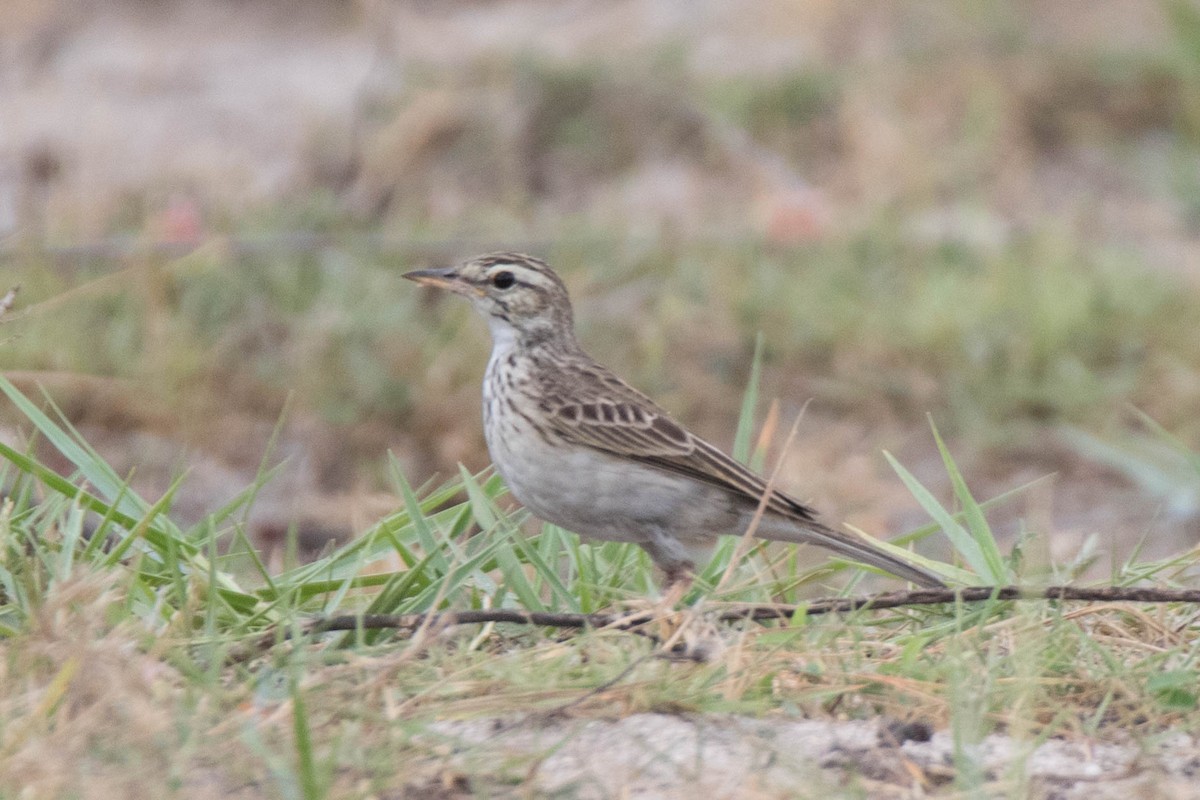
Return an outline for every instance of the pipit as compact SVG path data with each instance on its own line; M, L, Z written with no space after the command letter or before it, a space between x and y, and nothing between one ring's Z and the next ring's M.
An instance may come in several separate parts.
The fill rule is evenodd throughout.
M707 563L720 535L744 533L765 494L765 508L754 534L768 540L813 544L928 587L943 586L939 577L886 551L865 537L827 527L817 520L813 510L779 490L770 489L761 477L680 425L667 412L586 354L575 337L572 307L563 281L542 261L523 254L499 253L476 257L455 267L412 271L403 277L466 296L488 322L494 344L483 382L483 415L486 440L492 459L513 495L537 516L587 538L636 543L646 550L672 586L689 583L697 567Z

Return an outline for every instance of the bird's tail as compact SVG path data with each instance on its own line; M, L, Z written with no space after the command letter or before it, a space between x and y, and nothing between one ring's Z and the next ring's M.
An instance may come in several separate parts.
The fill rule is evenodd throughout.
M763 517L755 534L760 538L776 541L810 544L825 548L848 558L880 569L927 588L944 588L945 584L940 577L882 549L863 536L834 529L814 520L798 520L768 515Z

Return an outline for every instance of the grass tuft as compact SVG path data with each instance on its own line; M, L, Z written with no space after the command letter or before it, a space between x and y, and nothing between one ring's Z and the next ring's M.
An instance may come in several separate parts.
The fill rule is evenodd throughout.
M533 527L507 508L498 476L464 470L441 486L413 487L394 463L391 477L403 506L363 535L309 563L272 575L246 554L237 511L255 495L254 486L198 524L185 528L171 521L171 490L154 502L137 496L66 422L56 421L0 377L0 390L75 468L62 478L31 455L0 444L9 489L0 509L0 647L0 785L33 785L51 793L86 794L85 785L133 795L155 786L205 786L222 795L247 782L273 786L282 797L332 797L397 780L401 762L407 775L434 774L446 750L430 732L447 721L529 714L603 716L650 712L919 719L952 732L956 786L968 792L992 779L977 757L983 736L1004 730L1029 746L1048 737L1145 737L1170 728L1200 732L1193 676L1200 648L1195 613L1191 608L1003 601L795 618L790 625L695 625L679 632L699 662L676 663L657 657L651 641L610 629L573 633L500 624L400 635L376 630L300 636L300 625L317 615L495 608L589 612L621 605L643 609L657 582L646 554L628 543L587 544L551 525ZM978 502L934 427L957 509L949 508L892 457L896 473L935 522L880 545L900 549L941 530L953 547L953 564L911 555L956 582L998 584L1015 580L1015 559L1003 557L985 517L992 502ZM744 555L722 583L736 551L730 538L699 577L687 603L718 609L729 602L801 602L833 575L849 577L844 592L860 586L862 573L846 563L805 568L794 547L759 547ZM1154 581L1170 587L1196 574L1200 551L1157 561L1131 560L1117 567L1116 583ZM468 778L471 785L521 780L519 771L480 762ZM56 774L36 765L48 749L72 755ZM742 422L757 405L752 381Z

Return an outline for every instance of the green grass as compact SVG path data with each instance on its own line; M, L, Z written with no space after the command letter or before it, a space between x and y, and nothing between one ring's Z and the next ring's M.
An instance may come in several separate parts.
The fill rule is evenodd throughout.
M967 792L993 782L973 745L990 732L1007 732L1029 746L1052 736L1150 740L1169 728L1198 732L1195 622L1189 608L1003 602L795 619L791 626L690 626L686 637L709 661L680 664L656 657L654 643L627 633L485 625L412 636L376 631L300 636L304 623L320 615L495 608L582 612L646 605L658 582L645 553L628 544L591 544L510 511L496 476L463 470L441 483L414 487L399 460L370 466L397 499L395 512L348 545L272 575L251 547L247 513L269 472L224 507L191 526L173 520L172 493L143 499L49 406L4 383L3 417L38 437L71 465L64 477L24 450L1 447L9 496L0 519L0 786L33 785L52 796L158 796L166 786L186 796L360 797L396 785L441 786L460 772L479 793L525 784L539 756L513 753L500 762L484 747L431 736L433 722L556 711L587 719L649 711L746 714L770 719L891 717L925 720L954 734L954 787ZM1200 366L1197 310L1172 278L1143 271L1127 256L1042 231L995 250L920 245L884 218L859 234L788 250L730 241L636 246L607 239L563 237L548 254L580 298L580 333L594 353L688 418L696 401L736 421L734 455L766 470L768 436L756 435L763 397L813 397L837 414L870 400L922 426L928 408L939 408L932 434L951 488L948 498L921 483L913 466L889 455L896 477L932 521L891 540L960 584L1072 580L1097 558L1094 549L1032 574L1020 554L1048 550L1043 531L1025 529L1014 547L1000 547L986 515L995 502L975 498L950 449L982 442L1012 448L1070 426L1079 452L1120 469L1149 492L1193 502L1196 454L1176 439L1115 439L1096 430L1131 401L1186 439L1195 405L1193 374ZM107 415L135 428L172 410L177 421L219 441L227 408L271 416L288 403L336 424L374 420L404 428L419 418L436 438L446 421L476 420L486 334L465 306L426 301L398 276L417 256L347 241L296 256L211 250L117 270L100 262L63 273L33 259L13 273L33 311L0 328L8 361L28 388L41 381L74 404L62 416ZM728 539L685 601L711 611L733 602L798 602L831 591L855 592L876 583L858 568L787 548L752 548L722 584L737 542ZM1135 553L1110 576L1115 584L1192 585L1197 551L1149 562ZM693 392L696 368L711 380ZM86 392L57 392L55 380Z
M960 584L1077 581L1102 555L1097 536L1059 564L1036 564L1022 554L1050 552L1049 532L1023 526L1014 543L998 544L989 512L1021 491L985 500L968 487L995 484L988 451L1037 464L1052 441L1054 465L1101 464L1161 503L1164 517L1192 519L1200 499L1196 409L1200 406L1200 303L1176 268L1200 218L1200 17L1192 0L1164 0L1156 13L1115 17L1128 37L1095 19L1064 26L1045 8L972 2L805 19L803 68L765 48L737 71L695 69L690 40L564 61L498 54L467 66L405 65L405 90L393 98L368 92L352 175L249 213L208 209L206 243L188 254L59 255L23 245L3 252L1 292L20 282L20 300L0 324L2 366L1 435L18 429L41 444L0 449L0 797L368 797L538 794L534 779L554 748L503 751L492 728L483 744L437 722L529 718L530 727L656 711L714 717L925 720L953 736L953 764L928 793L1022 797L1031 793L1020 753L1008 774L989 774L976 745L990 732L1011 734L1024 754L1048 737L1152 744L1170 730L1199 734L1196 612L1188 607L998 602L807 617L801 610L790 625L712 625L709 613L733 602L801 602L816 595L891 586L855 567L791 548L757 548L739 557L730 538L696 581L686 638L707 661L669 661L646 638L614 630L574 632L508 625L304 635L304 624L323 615L493 608L583 612L647 607L658 580L645 554L629 544L591 544L513 511L495 475L453 466L486 463L476 426L487 332L465 305L428 298L398 277L405 269L468 254L463 229L492 246L528 245L561 269L577 301L581 337L595 355L757 469L767 470L776 421L763 436L757 419L767 397L811 405L820 418L886 428L894 481L931 520L889 541ZM353 542L273 573L253 548L249 513L273 469L200 521L184 523L175 506L189 475L160 496L140 497L77 430L148 431L226 454L242 443L234 417L274 423L285 411L333 435L351 478L395 496L395 511ZM594 230L592 188L620 186L667 162L731 180L732 208L697 206L737 218L714 233L638 219ZM757 201L773 201L738 183L742 135L829 197L831 222L798 247L769 246L756 237ZM394 121L430 88L479 111L417 154L388 150ZM139 242L154 238L155 190L132 187L123 211L74 229L71 215L103 198L60 198L47 210L50 237L116 229ZM1200 549L1149 560L1134 549L1105 582L1194 587ZM432 223L430 181L463 198L463 209ZM805 782L815 795L873 792L873 784ZM942 210L964 217L948 234L929 233L922 224ZM937 459L908 461L914 439Z
M1120 251L1084 246L1047 230L993 251L915 243L884 219L860 234L795 249L773 251L738 242L660 246L634 252L619 242L565 237L546 254L575 289L582 337L597 356L687 417L696 367L726 388L704 404L733 416L756 335L764 335L771 396L818 396L822 407L836 412L868 396L916 424L933 407L946 434L1012 444L1047 424L1099 425L1129 402L1176 430L1187 427L1198 398L1185 376L1200 368L1199 312L1175 278L1146 271ZM12 274L35 311L5 327L9 367L36 372L42 379L108 386L118 406L185 411L190 419L218 418L232 407L259 414L279 412L287 395L333 424L476 417L478 375L486 355L485 334L466 308L440 301L433 312L418 307L422 296L398 277L415 260L412 249L394 251L346 244L291 256L200 251L186 258L112 272L112 266L83 267L69 280L34 260ZM633 317L609 311L609 298L636 291L647 312ZM112 378L137 379L150 387L136 392Z
M240 514L255 488L189 530L171 522L170 493L154 503L136 496L76 433L0 379L0 388L33 428L75 466L69 481L23 453L1 445L9 494L0 511L0 646L5 673L0 690L0 785L53 786L60 797L175 790L200 797L252 786L248 796L355 797L377 787L440 781L447 751L428 727L435 721L553 711L568 704L576 717L645 711L728 712L768 717L916 718L949 728L958 744L955 785L966 791L991 782L972 745L989 732L1004 731L1030 743L1049 736L1150 737L1171 727L1196 732L1200 722L1193 680L1200 643L1190 608L999 602L796 619L790 626L731 625L694 633L710 658L679 664L652 657L655 645L641 637L610 630L573 633L501 624L413 636L376 632L289 637L318 615L506 607L582 612L639 602L653 591L654 576L646 557L629 544L586 545L550 525L532 532L497 503L504 489L494 476L464 472L440 487L413 488L393 470L400 508L364 536L313 562L275 575L248 570ZM906 539L945 534L960 566L940 565L946 574L987 583L1021 580L1019 564L1000 551L984 516L939 438L958 513L938 500L896 461L893 466L934 522ZM711 590L734 548L725 546L688 601L717 609L726 601L802 601L829 573L805 573L792 549L752 552L718 593ZM1159 562L1124 564L1113 580L1177 585L1196 570L1195 552ZM466 779L481 790L522 782L537 755L499 763L471 761L469 745L455 764L474 764ZM50 750L70 756L50 771L33 765ZM754 383L746 394L744 424L757 404Z

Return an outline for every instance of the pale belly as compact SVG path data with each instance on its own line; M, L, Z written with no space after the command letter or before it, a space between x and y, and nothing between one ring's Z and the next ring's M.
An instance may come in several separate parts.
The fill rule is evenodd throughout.
M736 533L737 516L727 508L728 499L720 491L661 470L620 459L591 449L550 447L537 433L524 429L508 419L503 427L493 421L486 430L490 454L514 496L538 517L589 538L644 543L665 533L708 547L717 533Z

